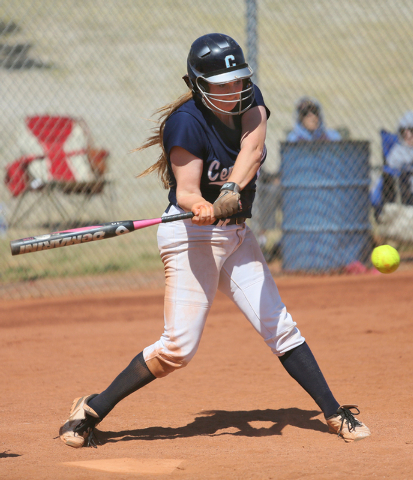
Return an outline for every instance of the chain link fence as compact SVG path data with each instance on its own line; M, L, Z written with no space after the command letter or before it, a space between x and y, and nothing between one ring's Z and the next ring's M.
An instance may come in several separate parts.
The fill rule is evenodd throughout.
M392 242L402 252L402 260L407 263L413 235L412 184L408 167L413 160L412 147L404 145L404 160L396 164L384 160L395 142L401 144L399 121L412 107L413 4L407 1L375 0L311 1L233 0L225 3L214 0L188 2L181 0L85 0L81 2L70 0L4 0L0 6L0 89L2 100L0 140L0 169L3 180L0 185L0 298L14 298L162 285L163 272L156 245L156 226L113 240L14 257L10 255L9 240L91 223L159 217L167 205L167 193L154 175L136 180L136 175L155 162L160 152L153 149L133 153L155 127L153 112L187 91L182 78L191 41L209 32L223 32L235 38L243 47L249 62L255 67L255 78L271 111L267 137L268 156L259 182L254 221L250 222L275 272L338 272L355 263L369 269L369 256L374 243ZM338 132L341 140L330 144L324 136L312 146L285 142L295 127L297 100L305 95L317 99L325 126ZM58 170L51 173L50 155L70 167L71 177ZM44 132L51 131L57 144L49 145ZM409 137L409 114L401 131Z

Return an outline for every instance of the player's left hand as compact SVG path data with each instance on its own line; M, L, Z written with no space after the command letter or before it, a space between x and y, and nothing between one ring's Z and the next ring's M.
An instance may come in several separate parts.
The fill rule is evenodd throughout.
M243 209L242 208L240 197L240 189L239 185L233 182L227 182L221 187L220 194L216 201L214 203L214 213L217 219L230 217Z
M212 204L204 200L204 201L193 204L191 211L194 213L194 217L192 219L192 223L197 225L204 226L213 224L217 220L214 216L214 208Z

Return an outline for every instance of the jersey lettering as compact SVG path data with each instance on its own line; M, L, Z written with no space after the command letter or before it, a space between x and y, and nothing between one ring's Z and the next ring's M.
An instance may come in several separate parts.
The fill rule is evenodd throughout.
M222 168L220 163L218 160L214 160L209 166L208 171L208 178L211 183L217 184L221 184L225 182L228 178L233 170L233 166L226 168Z
M211 182L215 181L218 177L219 175L219 171L220 163L218 160L214 160L210 165L208 169L208 178ZM216 171L214 170L218 170L216 174L212 172Z
M224 181L228 178L229 174L228 169L224 168L221 173L220 175L220 179Z

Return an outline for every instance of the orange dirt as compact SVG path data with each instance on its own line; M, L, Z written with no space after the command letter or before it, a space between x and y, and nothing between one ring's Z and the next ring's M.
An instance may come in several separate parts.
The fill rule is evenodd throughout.
M97 449L71 449L57 438L59 426L66 418L74 397L101 391L147 345L157 339L162 330L162 290L138 291L70 298L0 301L0 357L2 366L0 400L0 478L5 479L123 479L127 478L176 479L273 479L282 480L311 479L411 479L413 458L412 400L413 330L413 271L401 271L390 275L368 275L325 277L282 277L277 280L281 295L315 355L338 401L344 403L358 403L362 419L372 430L372 437L357 443L348 444L329 433L322 415L315 403L289 376L235 306L222 295L218 295L208 320L198 353L187 368L154 382L122 401L99 427L97 434L102 445Z

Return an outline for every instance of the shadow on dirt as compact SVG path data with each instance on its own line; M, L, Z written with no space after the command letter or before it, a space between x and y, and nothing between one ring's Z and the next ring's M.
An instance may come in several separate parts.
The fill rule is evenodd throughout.
M201 436L214 436L225 435L255 437L282 435L282 430L288 425L303 429L308 429L323 432L329 431L327 425L320 420L313 418L321 414L320 410L304 410L296 408L274 410L270 409L265 410L235 411L216 410L200 412L202 416L196 417L194 421L182 427L165 427L157 426L141 429L120 431L120 432L96 431L97 437L101 444L133 440L152 440L182 438ZM237 431L222 431L227 429L237 429ZM265 425L260 426L260 422L265 422Z
M2 458L17 457L21 456L20 454L8 453L8 451L3 451L5 452L0 452L0 458Z

